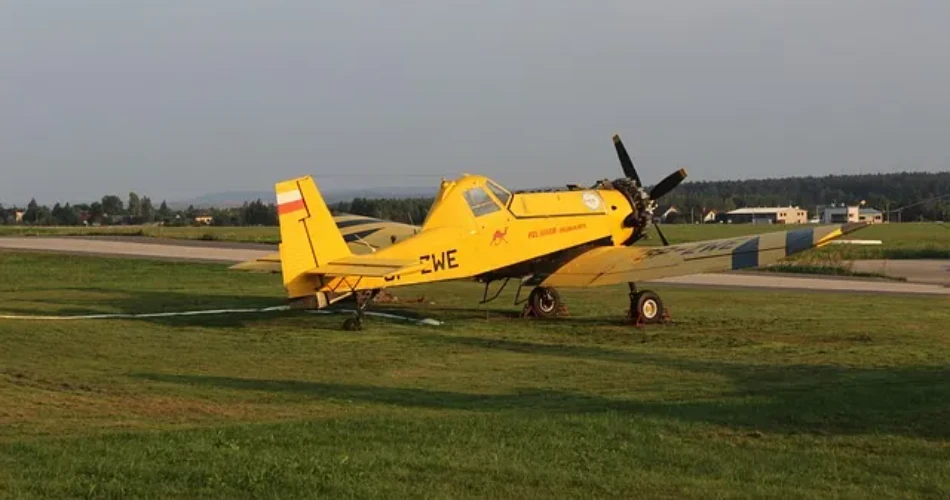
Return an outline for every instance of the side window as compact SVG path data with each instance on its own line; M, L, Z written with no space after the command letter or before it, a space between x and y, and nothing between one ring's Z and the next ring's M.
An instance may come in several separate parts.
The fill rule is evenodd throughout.
M499 186L489 181L487 185L489 189L492 193L500 202L503 206L507 206L508 202L510 198L511 194Z
M466 190L464 193L464 197L469 206L476 217L494 212L500 210L497 204L495 203L484 189L480 187L476 187Z

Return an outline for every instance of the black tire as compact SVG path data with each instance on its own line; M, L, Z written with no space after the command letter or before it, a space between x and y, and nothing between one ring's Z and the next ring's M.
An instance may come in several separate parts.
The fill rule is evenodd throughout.
M542 318L553 317L557 315L561 306L561 299L556 289L547 287L535 287L532 291L529 297L529 302L531 307L537 316Z
M635 299L635 308L636 318L639 322L651 324L663 321L663 304L658 294L647 289L636 294Z
M343 329L347 331L357 331L362 329L362 325L360 319L356 317L352 317L347 319L343 323Z

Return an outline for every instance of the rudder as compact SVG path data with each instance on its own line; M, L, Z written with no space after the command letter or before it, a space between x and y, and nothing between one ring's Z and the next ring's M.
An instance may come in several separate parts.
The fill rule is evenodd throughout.
M313 284L300 279L302 274L313 268L352 255L311 175L279 182L275 186L281 243L279 248L283 281L291 298L314 294Z

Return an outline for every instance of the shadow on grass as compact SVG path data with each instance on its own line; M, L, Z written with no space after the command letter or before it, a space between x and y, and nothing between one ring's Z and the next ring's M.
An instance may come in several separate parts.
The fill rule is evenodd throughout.
M943 440L950 436L950 369L918 367L882 370L852 369L824 366L759 366L685 360L629 354L623 361L645 363L728 376L733 380L734 391L702 400L672 401L650 401L623 399L546 389L521 389L505 394L480 394L419 388L376 386L282 380L251 379L199 375L135 374L138 378L159 382L231 389L289 393L309 398L452 410L537 412L577 414L613 412L717 425L751 431L837 435L881 433ZM586 349L572 354L586 358L593 351Z
M626 311L621 307L604 306L595 312L586 307L577 307L583 311L579 313L570 313L565 316L549 318L523 317L521 308L507 308L503 306L484 308L448 305L432 309L432 314L445 321L464 322L476 322L473 324L499 324L517 321L518 325L540 330L569 328L573 326L584 325L590 327L600 327L607 328L629 326L630 322L626 318ZM417 310L423 313L427 310L421 308Z
M29 297L22 301L54 307L36 309L8 304L0 305L0 314L28 316L75 316L121 314L125 315L177 313L193 311L238 310L252 310L286 305L286 300L282 297L240 294L231 295L167 291L121 290L88 287L90 288L61 288L56 291L78 293L82 298ZM175 327L195 326L213 328L243 328L278 315L299 320L298 327L322 330L342 330L341 324L355 306L353 300L345 300L324 310L327 314L313 314L306 311L273 311L263 312L243 311L173 316L151 316L132 318L119 318ZM426 317L424 312L410 308L382 306L371 308L371 312L393 314L410 319L420 320ZM370 316L367 322L403 324L403 320Z
M168 313L205 310L234 309L259 309L286 304L280 297L257 295L243 295L211 294L167 291L125 290L101 288L62 288L55 291L77 293L83 298L29 297L21 301L54 307L32 309L24 306L14 307L7 305L0 306L0 314L31 316L78 316L108 314L122 314L126 315ZM131 318L138 321L174 326L238 327L261 318L260 314L241 312L210 315L199 315ZM268 312L272 315L279 312Z

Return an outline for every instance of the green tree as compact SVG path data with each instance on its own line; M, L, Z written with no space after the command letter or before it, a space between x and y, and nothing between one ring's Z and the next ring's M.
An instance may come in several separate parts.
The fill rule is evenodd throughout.
M27 208L23 216L24 223L35 224L37 221L39 206L35 199L36 198L31 198L30 202L28 203Z
M139 216L139 223L150 223L154 221L155 215L155 210L149 197L144 195L141 200Z
M141 215L141 201L139 196L134 191L129 193L128 198L128 202L127 207L128 213L131 218L132 223L139 223Z
M89 213L89 224L98 223L102 223L105 211L101 202L94 202L90 204Z
M159 219L165 222L169 222L172 217L172 213L164 199L161 203L157 214Z
M53 208L51 214L52 224L67 226L79 225L79 219L78 210L68 203L64 206L60 206L60 204L56 203Z
M111 221L118 220L123 214L123 202L118 196L112 195L107 195L102 197L101 202L103 213L103 222L107 219Z
M267 226L276 224L276 213L263 203L261 198L249 203L245 203L241 210L243 212L240 217L244 225L262 225Z

